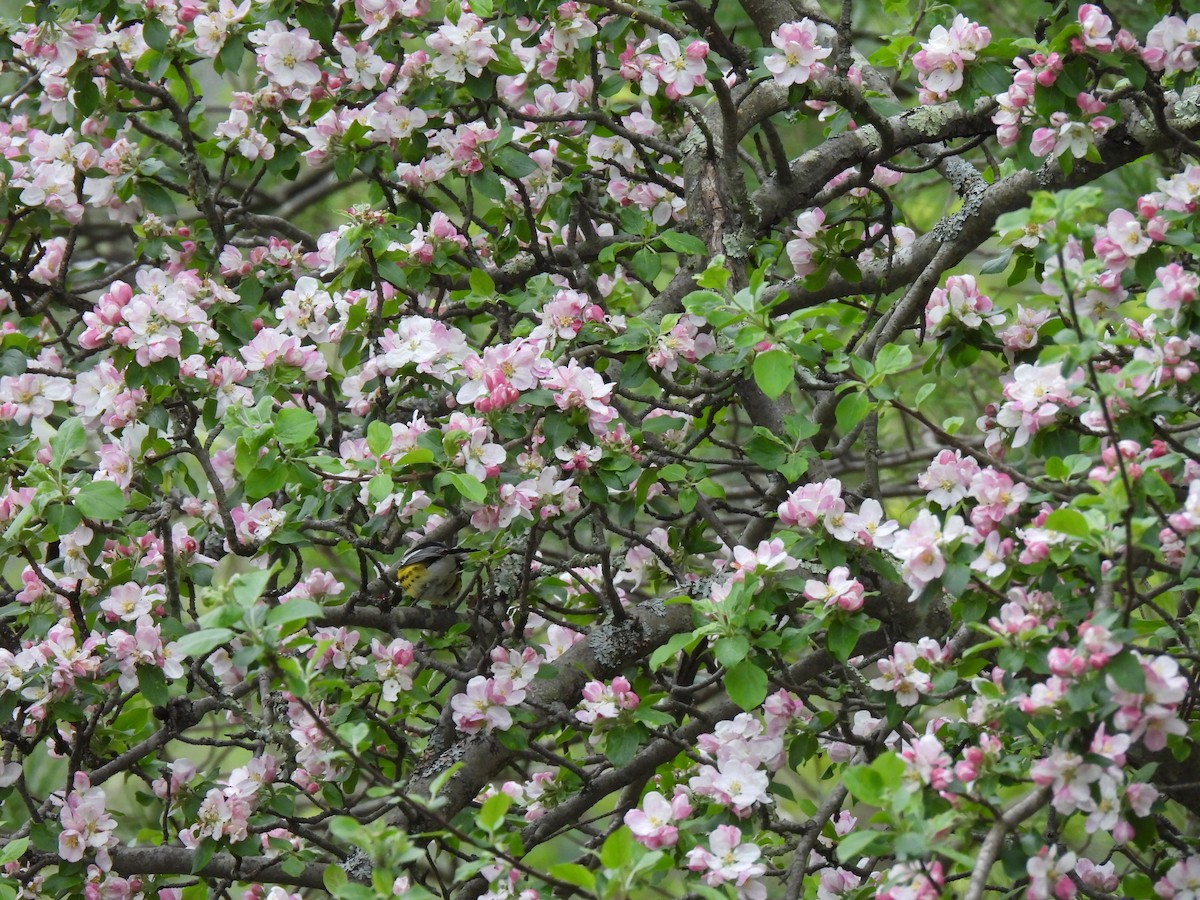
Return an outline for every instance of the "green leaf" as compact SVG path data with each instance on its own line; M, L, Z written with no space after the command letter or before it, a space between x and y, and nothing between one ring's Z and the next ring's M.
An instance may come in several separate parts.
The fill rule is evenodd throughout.
M716 290L721 290L725 289L731 276L730 272L726 266L724 256L712 257L704 271L696 279L697 285L701 288Z
M73 82L74 94L72 105L81 113L86 116L90 116L97 108L100 98L100 93L94 81L94 71L89 67L80 67L77 75Z
M162 669L156 666L140 665L136 668L140 692L156 707L161 707L167 704L169 697L165 676Z
M662 434L666 432L684 427L686 423L681 419L675 418L669 414L643 420L641 424L642 431L646 433L655 434ZM611 348L612 342L608 342L607 346Z
M752 711L761 705L767 696L768 688L767 674L750 659L744 659L726 671L724 682L725 688L731 700L745 711Z
M535 172L538 168L526 152L510 145L502 148L495 154L494 159L496 163L505 175L516 178L523 178Z
M756 464L768 470L777 470L785 464L789 455L789 449L774 439L758 433L745 446L744 450L748 458Z
M477 817L477 821L482 828L490 832L495 831L503 822L506 814L512 803L512 799L509 795L502 793L496 793L484 802Z
M863 392L851 392L842 397L837 406L835 413L837 424L841 431L848 433L864 419L868 413L872 402Z
M859 631L852 621L844 618L838 618L831 621L827 634L827 645L830 652L837 660L844 662L849 658L858 641Z
M449 472L449 477L451 482L463 497L475 503L483 503L487 497L487 489L480 480L467 473Z
M24 854L30 843L30 838L21 838L16 840L12 840L6 843L0 850L0 865L19 859Z
M230 593L239 606L244 609L249 609L261 596L272 575L272 569L255 569L257 570L238 573L231 578L228 585Z
M723 637L714 642L713 648L714 656L721 665L731 668L746 659L750 651L750 643L746 636L740 634Z
M651 655L649 662L651 670L655 671L668 661L673 659L681 650L692 648L703 636L688 632L674 634L665 644L658 647Z
M595 876L589 869L576 863L560 863L549 867L549 873L552 877L590 892L595 889Z
M859 829L851 832L840 840L837 847L837 856L840 863L853 862L865 856L872 856L883 850L887 845L887 836L880 832L863 829Z
M147 16L143 21L143 39L150 48L161 53L165 51L169 37L169 31L162 21L152 16Z
M293 407L289 407L280 411L275 418L275 436L280 443L289 446L301 446L317 431L317 420L314 414L306 410Z
M312 39L322 43L332 42L333 35L332 22L323 3L303 3L297 5L295 9L295 15L298 22L308 30Z
M1048 478L1065 481L1070 477L1070 470L1062 458L1055 456L1051 456L1045 462L1045 473Z
M209 864L217 849L218 845L215 840L205 839L200 842L192 857L191 866L191 874L198 874Z
M875 367L877 372L886 375L895 374L905 369L911 364L913 357L911 349L905 345L889 344L882 348L876 356Z
M146 178L138 179L136 192L146 208L160 216L174 216L177 212L174 199L171 193L159 184Z
M491 297L495 295L496 289L494 281L487 272L478 268L474 268L469 275L469 281L472 292L480 296Z
M179 638L176 642L178 652L181 656L191 658L199 658L233 639L235 633L227 628L208 628L186 634Z
M626 727L614 727L605 734L604 749L605 756L614 766L621 767L631 761L648 733L644 727L639 725L633 725Z
M392 433L390 427L382 421L376 420L370 423L367 428L367 443L369 451L376 457L381 457L390 449L392 442Z
M615 870L622 869L632 861L634 850L634 842L632 834L628 828L618 828L605 839L600 851L600 860L603 867L609 870Z
M879 773L867 765L850 766L841 772L841 781L853 797L860 801L876 806L882 806L884 801L885 784Z
M1010 248L999 256L991 259L984 263L980 268L980 274L994 274L1002 272L1006 270L1013 256L1013 250Z
M218 55L218 60L224 67L227 72L237 72L240 66L245 53L244 45L240 41L234 40L227 40Z
M111 521L120 517L126 510L126 500L121 490L115 483L108 481L94 481L83 486L73 499L73 504L80 514L86 518L96 521Z
M1091 538L1091 528L1083 514L1073 509L1065 508L1052 511L1046 518L1043 528L1083 539Z
M285 602L271 610L266 619L268 625L281 626L295 621L319 618L324 614L323 608L310 599L296 598Z
M1145 692L1146 686L1144 669L1135 656L1131 652L1125 651L1111 658L1104 669L1105 674L1111 675L1117 686L1128 693L1141 694Z
M753 370L755 380L760 389L771 399L777 399L794 381L794 370L792 356L785 351L776 348L758 354L754 359Z
M86 448L87 437L82 422L77 418L69 418L60 425L58 431L50 440L52 451L51 467L56 470L61 470L67 461L76 458Z
M657 237L669 248L674 251L690 255L702 255L707 252L707 248L703 240L693 235L668 230Z
M662 260L658 254L648 249L643 249L634 254L629 263L629 267L636 276L646 282L651 283L657 278L662 269Z

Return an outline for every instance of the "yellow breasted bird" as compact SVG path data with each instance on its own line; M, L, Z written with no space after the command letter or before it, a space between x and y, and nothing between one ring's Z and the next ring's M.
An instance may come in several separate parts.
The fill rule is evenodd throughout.
M394 577L406 595L413 600L434 603L450 603L456 599L459 591L463 557L468 551L451 547L439 541L424 541L417 544L400 559L395 568Z

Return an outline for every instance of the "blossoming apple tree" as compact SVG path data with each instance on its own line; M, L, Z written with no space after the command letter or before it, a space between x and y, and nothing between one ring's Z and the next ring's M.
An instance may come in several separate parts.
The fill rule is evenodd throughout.
M1200 17L1171 4L946 5L789 2L434 0L82 0L8 7L0 50L0 560L0 897L549 897L1200 897L1196 756L1200 515L1200 215ZM458 595L416 602L396 586L393 564L409 546L433 538L466 551Z

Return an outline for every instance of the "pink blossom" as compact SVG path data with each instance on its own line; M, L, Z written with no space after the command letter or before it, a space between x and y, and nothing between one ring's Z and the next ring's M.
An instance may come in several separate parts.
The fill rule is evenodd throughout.
M468 76L477 77L481 76L486 65L497 58L493 45L498 41L495 33L481 18L471 13L460 15L457 24L447 21L428 37L426 43L436 54L432 59L431 68L436 75L450 82L463 84Z
M593 724L598 721L617 718L622 710L635 709L641 701L636 693L632 691L630 684L624 676L618 676L609 684L595 680L588 682L582 690L582 708L575 713L576 720L585 724Z
M286 89L294 87L308 88L318 83L321 77L321 70L314 60L322 54L320 44L310 38L307 29L301 27L289 32L281 25L277 30L267 33L262 43L259 57L262 69L276 86Z
M918 73L918 79L924 90L921 97L923 103L939 102L962 87L964 63L975 59L977 53L991 42L990 30L971 21L961 15L956 15L950 30L940 25L933 27L929 39L913 57L912 62Z
M918 655L916 646L905 641L895 644L892 655L879 661L877 665L881 675L869 682L872 689L895 693L897 702L902 706L912 706L917 703L921 694L930 692L933 683L927 673L916 667Z
M926 470L917 479L917 485L927 492L927 498L931 503L936 503L943 509L948 509L964 499L973 480L980 470L977 462L970 456L964 457L959 450L944 449L939 452Z
M915 740L902 742L899 756L906 764L906 777L939 790L944 789L952 779L952 759L946 752L941 742L931 734L926 734Z
M830 570L825 583L815 580L806 581L804 595L807 599L824 604L826 608L837 607L847 612L855 612L863 606L865 587L857 580L849 577L849 569L843 565Z
M515 687L509 679L497 679L475 676L468 682L465 693L457 694L451 699L454 723L460 731L470 734L483 730L506 730L512 727L512 716L507 707L518 705L525 700L525 691Z
M668 34L660 34L657 42L662 61L655 70L655 74L659 81L667 87L666 96L671 99L689 95L696 88L704 84L707 66L705 61L708 51L708 44L703 41L692 41L685 51L681 50L677 41Z
M1072 851L1060 855L1057 847L1051 846L1042 848L1037 855L1027 860L1026 867L1030 882L1026 895L1027 900L1070 900L1076 895L1076 888L1070 876L1076 864L1077 856Z
M1099 6L1091 4L1082 4L1078 11L1078 19L1081 27L1083 44L1087 47L1103 52L1107 52L1112 49L1113 43L1111 36L1112 22Z
M624 822L639 843L651 850L674 846L678 839L678 828L672 823L687 819L693 812L685 792L677 791L673 799L669 801L657 791L649 791L643 799L641 807L630 810L624 815Z
M559 409L566 410L578 408L586 410L591 431L598 435L608 432L608 423L617 417L617 412L608 403L614 385L605 382L601 376L589 367L582 366L572 357L566 366L555 367L543 381L543 386L554 392L554 400Z
M68 862L77 862L83 859L86 853L95 851L97 862L101 869L107 871L111 866L108 849L119 841L114 833L118 823L106 812L106 795L100 787L92 787L90 780L84 772L77 771L74 776L72 789L61 802L59 818L63 830L59 833L58 846L59 857Z
M742 831L735 826L719 825L710 836L708 847L698 846L689 851L687 859L689 870L703 872L703 881L713 888L728 882L738 885L738 900L765 900L767 893L765 885L756 880L766 872L765 866L757 861L761 855L761 849L753 843L742 843Z
M771 36L772 43L781 52L767 55L763 61L764 66L773 76L776 82L785 88L795 84L803 84L822 73L825 67L820 61L832 54L832 48L818 44L818 25L806 17L799 21L782 24Z
M309 652L309 658L314 660L314 666L319 671L330 666L339 670L346 670L365 662L364 658L354 655L354 650L360 638L359 631L349 631L345 626L335 627L330 626L317 629L313 636L317 644Z
M1155 273L1157 284L1146 293L1145 301L1148 307L1155 310L1174 311L1187 304L1194 302L1200 289L1200 276L1185 269L1177 263L1171 263L1157 269Z
M1200 45L1200 12L1184 20L1177 16L1166 17L1158 22L1148 33L1142 53L1142 57L1150 68L1170 75L1176 72L1192 72L1197 66L1196 48Z
M669 376L677 370L680 358L692 363L716 351L716 342L712 335L698 330L706 324L702 317L691 315L682 315L667 334L659 338L655 346L647 355L647 364Z
M784 525L812 528L841 498L841 482L837 479L829 479L823 482L805 484L793 491L778 508L779 519Z
M814 260L814 256L818 249L815 239L823 230L823 225L826 215L823 209L817 208L804 211L797 216L795 227L795 237L786 244L785 250L797 276L805 276L817 270L818 265Z

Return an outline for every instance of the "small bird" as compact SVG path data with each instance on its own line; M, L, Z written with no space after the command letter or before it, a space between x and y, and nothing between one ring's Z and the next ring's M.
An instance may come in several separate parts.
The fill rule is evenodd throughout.
M462 557L469 551L451 547L439 541L423 541L411 548L397 563L394 572L394 577L406 595L413 600L434 603L450 603L457 597L462 569Z

